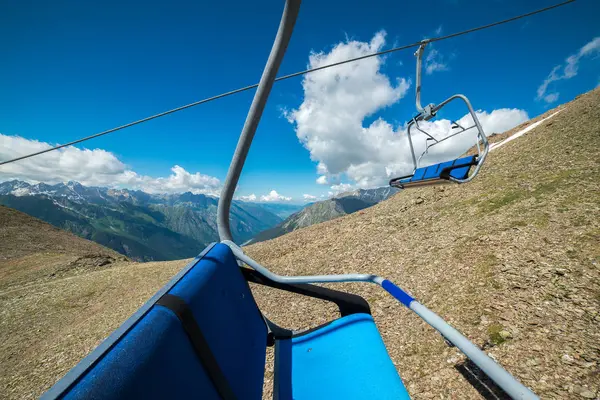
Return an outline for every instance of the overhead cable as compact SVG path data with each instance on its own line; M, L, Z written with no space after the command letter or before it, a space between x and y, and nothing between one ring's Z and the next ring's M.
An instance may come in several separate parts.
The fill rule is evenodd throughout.
M372 53L362 56L353 58L330 64L308 69L279 77L274 82L281 81L321 70L334 67L368 58L387 54L419 46L425 41L431 43L453 38L511 22L551 10L574 2L577 0L568 0L563 2L503 20L454 33L424 40L378 52ZM0 161L0 166L39 155L73 145L136 125L206 103L222 98L247 91L258 87L258 84L253 84L191 103L147 117L79 139L52 147L39 151L4 161Z

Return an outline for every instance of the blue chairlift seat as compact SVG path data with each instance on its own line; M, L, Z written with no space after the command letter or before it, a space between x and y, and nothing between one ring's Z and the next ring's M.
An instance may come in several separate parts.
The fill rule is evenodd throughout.
M390 185L396 187L403 188L448 182L451 177L457 179L466 179L472 166L477 165L477 156L474 155L454 160L427 166L416 169L412 175L397 178L390 180Z
M388 354L371 315L360 313L340 318L318 329L286 339L278 340L275 346L275 398L284 399L410 399Z
M246 268L240 268L229 246L217 244L209 247L87 357L45 394L43 398L80 399L163 399L167 398L240 399L262 399L266 346L276 344L276 354L274 395L281 399L318 399L322 398L369 399L402 399L408 396L374 323L367 303L361 297L311 285L291 285L275 283ZM263 317L249 289L248 281L335 302L339 306L342 317L327 324L299 334L281 328L275 333Z

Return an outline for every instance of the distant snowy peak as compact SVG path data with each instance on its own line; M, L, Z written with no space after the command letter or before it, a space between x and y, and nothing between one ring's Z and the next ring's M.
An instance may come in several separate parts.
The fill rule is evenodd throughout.
M30 195L31 192L29 188L24 187L20 187L12 190L9 194L12 194L19 197L21 196L25 196Z
M88 187L74 181L70 181L66 183L60 183L52 185L44 183L31 184L23 181L15 180L0 183L0 195L12 195L20 197L27 196L44 196L53 199L67 199L73 202L82 204L85 203L104 204L118 202L130 202L137 205L158 204L166 204L171 205L182 204L206 206L208 204L212 204L216 205L218 198L211 196L200 194L193 194L189 192L174 194L150 194L139 190L121 189L102 187Z
M14 180L0 183L0 195L5 195L12 194L16 196L23 196L30 195L32 190L32 185L21 181Z
M353 197L358 198L366 202L377 203L387 199L399 191L399 189L387 186L389 187L382 187L371 189L359 189L352 191L343 193L336 196L336 198Z
M58 197L66 197L73 201L85 201L85 188L77 182L60 183L55 185L51 185L43 183L31 184L22 181L14 180L11 181L0 183L0 195L26 196L31 196L42 195L53 198Z

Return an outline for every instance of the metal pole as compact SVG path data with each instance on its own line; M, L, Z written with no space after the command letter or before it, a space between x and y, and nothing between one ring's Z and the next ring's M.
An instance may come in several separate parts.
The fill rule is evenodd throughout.
M425 111L421 104L421 83L422 61L422 57L425 47L429 40L424 40L419 47L415 53L416 58L417 56L416 71L416 107L418 112L422 113Z
M415 300L410 303L409 308L418 315L441 334L445 338L459 349L472 361L493 381L507 393L512 399L518 399L537 400L538 396L515 378L507 371L459 332L442 319L442 318Z
M231 202L245 161L252 141L265 106L279 67L289 43L299 11L301 0L286 0L285 6L276 37L248 114L227 174L218 204L217 224L220 240L232 240L229 217Z

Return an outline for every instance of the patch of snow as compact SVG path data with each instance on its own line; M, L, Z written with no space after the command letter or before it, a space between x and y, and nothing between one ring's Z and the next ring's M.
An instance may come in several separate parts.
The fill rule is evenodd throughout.
M18 188L10 192L13 195L18 197L30 195L31 193L31 191L26 187L18 187Z
M88 216L75 209L64 205L60 203L53 199L53 204L55 204L57 206L75 213L82 216L82 217L90 219Z
M68 185L68 189L76 196L68 196L67 194L67 197L71 200L75 201L76 200L85 200L82 196L73 189L73 185L69 186Z
M518 132L506 139L502 141L490 144L490 152L517 138L522 136L528 132L534 129L541 124L547 120L553 117L563 110L559 110L551 115L537 122L532 124L526 128Z

